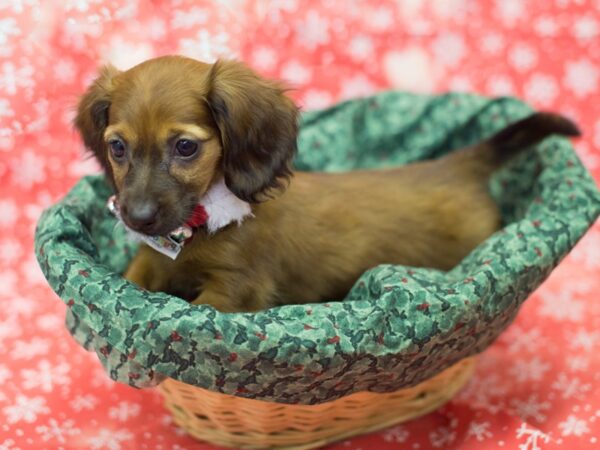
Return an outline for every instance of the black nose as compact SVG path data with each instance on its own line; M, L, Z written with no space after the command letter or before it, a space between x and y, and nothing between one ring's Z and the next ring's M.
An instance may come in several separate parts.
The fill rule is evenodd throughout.
M127 205L123 214L126 218L132 228L139 231L145 232L151 229L152 226L156 223L158 215L159 208L157 203L150 201L145 201L141 202L136 202L135 204Z

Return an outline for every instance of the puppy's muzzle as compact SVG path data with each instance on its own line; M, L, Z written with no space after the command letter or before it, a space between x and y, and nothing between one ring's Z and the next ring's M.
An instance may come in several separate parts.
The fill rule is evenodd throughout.
M157 222L159 214L159 207L158 203L152 200L145 200L121 205L121 213L124 221L133 229L145 234L151 234Z

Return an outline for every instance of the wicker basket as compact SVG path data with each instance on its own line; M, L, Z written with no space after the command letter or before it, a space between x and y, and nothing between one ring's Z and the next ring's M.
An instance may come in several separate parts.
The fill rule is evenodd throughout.
M469 380L474 368L474 358L467 358L429 379L413 387L386 394L364 392L353 394L331 402L312 406L282 404L242 398L213 392L170 379L162 383L159 388L165 398L166 405L173 415L175 423L197 439L228 447L248 449L274 448L296 450L317 448L332 442L352 436L370 432L416 418L434 410L452 398L457 391Z

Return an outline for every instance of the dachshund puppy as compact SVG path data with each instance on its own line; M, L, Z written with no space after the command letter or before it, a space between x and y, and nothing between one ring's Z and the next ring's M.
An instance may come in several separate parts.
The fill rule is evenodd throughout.
M499 210L488 192L488 176L512 155L551 134L578 135L576 126L561 116L540 112L513 124L487 140L438 159L387 170L367 170L336 174L295 172L290 184L291 163L296 151L298 109L280 84L263 79L239 62L221 61L211 65L175 55L153 59L121 73L108 65L80 100L75 124L88 148L97 156L118 196L121 217L128 227L146 235L163 236L185 223L207 191L222 180L235 197L250 204L252 214L241 225L231 224L213 233L200 226L175 261L143 245L124 276L144 289L172 293L196 304L208 304L223 312L254 311L283 304L342 299L363 272L383 262L448 270L501 226Z

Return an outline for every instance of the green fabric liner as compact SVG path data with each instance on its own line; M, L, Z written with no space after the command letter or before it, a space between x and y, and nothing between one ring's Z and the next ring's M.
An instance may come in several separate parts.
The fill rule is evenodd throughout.
M67 306L67 328L84 348L95 351L111 378L138 387L154 386L167 377L215 391L249 398L285 403L318 404L361 391L388 392L418 384L454 363L487 348L513 320L525 298L538 287L587 230L600 213L600 197L596 184L582 165L567 140L553 137L517 157L492 176L489 187L501 209L505 227L481 244L454 269L446 273L430 269L382 265L364 273L344 301L303 305L289 305L255 313L222 314L207 306L192 306L177 297L140 290L120 276L136 249L104 206L111 190L101 176L84 177L63 200L44 212L36 231L36 255L49 284ZM344 102L326 110L303 113L296 167L300 170L336 171L404 164L434 157L475 142L532 111L528 106L513 98L490 99L465 93L429 96L388 91L372 97Z

